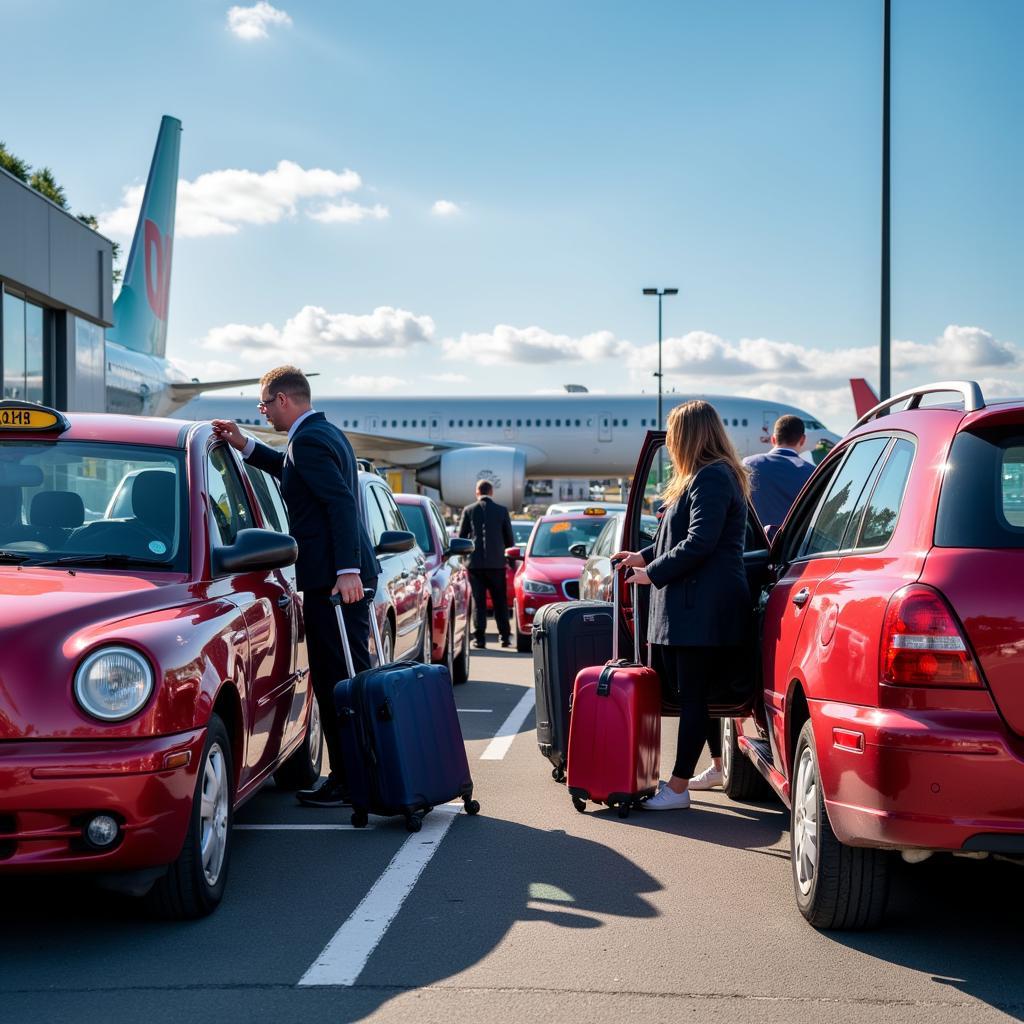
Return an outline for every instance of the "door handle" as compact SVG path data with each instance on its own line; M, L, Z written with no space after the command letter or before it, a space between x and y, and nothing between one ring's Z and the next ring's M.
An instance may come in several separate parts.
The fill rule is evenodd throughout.
M404 571L399 574L399 578L404 580L410 577L409 571Z
M806 604L810 597L810 592L808 588L804 588L792 597L792 603L797 606L801 607Z
M277 606L283 609L288 607L291 602L291 597L287 594L283 594L278 597L276 601Z

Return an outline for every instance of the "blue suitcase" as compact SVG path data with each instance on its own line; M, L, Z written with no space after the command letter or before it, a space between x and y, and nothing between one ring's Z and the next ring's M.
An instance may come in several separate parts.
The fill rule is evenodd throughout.
M334 689L335 708L338 714L346 780L352 800L352 826L365 827L369 814L404 817L409 832L419 832L423 816L436 806L461 797L468 814L477 814L480 804L472 798L473 785L447 666L404 661L383 665L355 674L339 596L332 596L335 605L345 658L351 677L340 681ZM377 652L382 650L379 629L372 606L369 617Z

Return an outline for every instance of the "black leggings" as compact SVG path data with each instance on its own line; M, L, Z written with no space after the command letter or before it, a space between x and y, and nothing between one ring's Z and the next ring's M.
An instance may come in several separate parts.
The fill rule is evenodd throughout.
M724 647L689 647L651 644L652 663L662 680L664 689L670 693L677 692L680 709L677 750L673 773L677 778L690 779L706 742L712 757L721 757L721 733L719 720L709 718L707 712L708 683L718 673L731 670L739 653L738 648Z

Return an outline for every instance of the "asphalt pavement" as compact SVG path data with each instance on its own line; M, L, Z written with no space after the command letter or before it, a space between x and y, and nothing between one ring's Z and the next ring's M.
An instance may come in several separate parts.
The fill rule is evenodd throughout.
M792 898L786 811L776 802L736 804L717 793L695 795L690 812L634 813L626 822L604 809L579 815L535 748L531 658L495 648L473 655L473 681L455 691L482 813L471 818L454 806L433 811L422 833L410 837L400 822L375 819L363 832L347 827L348 813L305 809L270 784L238 814L228 892L218 912L203 921L170 924L149 919L132 900L85 888L79 881L28 880L0 883L0 1020L29 1024L58 1021L161 1022L435 1022L664 1021L911 1022L1024 1020L1021 922L1023 870L1015 865L946 859L901 868L888 922L877 933L817 933L800 918ZM662 764L671 766L675 723L666 728Z

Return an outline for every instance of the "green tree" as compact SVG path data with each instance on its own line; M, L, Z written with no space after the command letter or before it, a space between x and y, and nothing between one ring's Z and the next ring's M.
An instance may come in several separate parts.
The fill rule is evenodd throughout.
M112 242L112 262L113 266L112 277L115 284L121 281L123 274L122 270L116 265L121 253L121 247L120 243ZM99 231L99 223L96 215L79 213L76 218L91 228L95 231Z
M11 152L3 141L0 141L0 167L20 180L27 183L29 178L30 166L23 160Z
M31 175L28 182L31 187L63 209L67 210L68 204L65 191L57 182L50 168L44 167L34 171Z

